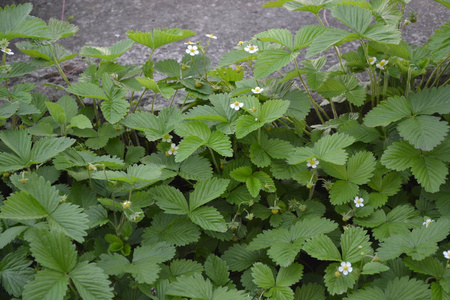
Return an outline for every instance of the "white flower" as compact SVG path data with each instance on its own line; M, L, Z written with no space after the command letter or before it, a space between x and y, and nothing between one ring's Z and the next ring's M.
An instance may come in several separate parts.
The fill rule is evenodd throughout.
M265 89L258 87L253 88L255 89L251 89L252 92L256 94L262 93L261 92Z
M376 63L376 67L377 67L382 70L384 70L384 66L388 64L388 61L384 60L380 61L377 65Z
M243 103L236 101L230 105L231 108L237 111L242 107L244 106L244 103Z
M427 219L424 223L423 221L423 225L427 226L425 227L428 228L431 223L435 221L431 219Z
M14 51L13 53L12 50L9 48L3 48L5 49L1 49L1 51L9 55L14 55Z
M136 222L137 222L143 219L144 215L144 213L142 212L137 212L133 213L130 217L131 221Z
M244 50L250 53L254 53L258 51L258 47L252 44L244 48Z
M97 167L94 165L90 163L89 162L88 169L90 171L97 171Z
M211 34L206 34L205 36L212 39L217 39L217 37L215 35Z
M358 207L364 207L364 199L357 196L356 196L354 200L355 206Z
M189 41L183 44L187 45L195 45L196 43L191 41Z
M177 150L179 147L175 145L177 144L173 143L172 143L170 148L167 153L170 155L175 155L177 154Z
M122 205L123 209L129 209L131 206L131 202L129 201L126 201L122 202Z
M191 54L189 55L194 56L198 54L199 54L198 47L196 46L189 45L187 49L186 48L186 53Z
M172 135L168 134L167 134L162 138L162 142L168 142L170 143L173 137Z
M319 160L315 159L317 158L313 158L307 161L307 167L316 168L319 163Z
M443 251L443 254L446 259L450 259L450 250L446 251Z
M373 65L375 62L376 64L377 58L375 57L371 57L367 60L369 61L370 65Z
M353 271L353 269L350 262L341 262L341 266L338 268L339 272L344 273L342 274L347 275Z
M115 34L114 36L117 38L121 37L120 36L120 34Z

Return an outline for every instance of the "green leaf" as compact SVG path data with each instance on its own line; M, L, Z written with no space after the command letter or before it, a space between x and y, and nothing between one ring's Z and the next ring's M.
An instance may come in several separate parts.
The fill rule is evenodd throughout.
M349 202L355 198L358 195L359 189L358 185L354 183L346 181L340 180L339 180L335 182L330 190L329 194L330 198L330 202L334 205L338 205L343 204Z
M332 135L328 135L322 138L314 144L314 151L319 159L339 165L344 164L347 158L347 153L341 149L350 145L355 142L354 138L346 134L336 133Z
M434 62L438 62L446 58L450 50L450 42L448 38L448 34L450 30L450 23L448 22L440 26L439 30L436 30L429 40L427 44L431 52L431 57ZM447 0L434 0L448 7L450 6Z
M345 42L351 41L357 39L358 36L349 32L345 30L334 28L328 27L328 29L321 34L315 37L307 52L305 56L307 58L311 57L324 51L334 45L339 45Z
M55 138L53 137L43 137L36 142L33 147L31 151L30 156L31 164L36 164L45 162L51 158L66 150L68 148L75 143L75 139L64 137Z
M4 248L7 245L12 241L19 235L29 227L27 226L13 226L15 227L11 227L0 233L0 249ZM0 269L1 271L1 266Z
M254 73L255 75L255 79L260 79L266 77L287 65L294 59L298 56L299 52L293 52L291 53L281 49L271 49L263 51L261 54L260 53L256 62Z
M69 203L62 203L52 212L48 218L50 227L51 228L61 232L80 243L84 242L84 236L87 235L86 231L88 228L88 217L79 206Z
M436 280L440 280L446 271L445 267L442 264L436 257L428 257L420 261L416 261L409 257L405 257L403 260L408 267L415 272L423 274L430 275L436 278Z
M280 268L276 278L276 285L279 286L286 286L286 287L294 285L296 283L302 278L303 274L303 269L304 269L303 265L301 265L297 263L293 263L289 266Z
M364 33L364 37L380 43L391 44L398 45L401 41L401 34L396 25L383 25L379 23L375 23L375 24L369 27Z
M178 189L168 186L162 185L151 189L152 193L152 197L157 201L157 205L162 209L166 211L166 213L172 214L183 215L189 213L189 209L188 204L182 193Z
M56 103L48 102L46 102L46 105L48 109L50 114L54 120L56 122L59 124L64 124L66 123L66 119L64 109Z
M16 220L38 219L45 217L49 214L43 206L35 199L29 194L25 192L12 193L3 204L4 204L1 208L0 218Z
M21 251L17 251L8 254L4 256L0 262L0 277L2 284L3 288L11 295L18 297L22 295L24 287L26 283L33 280L33 276L35 272L34 269L29 267L32 261L27 259ZM26 227L24 226L18 226L14 227L9 229L12 229L18 227Z
M306 242L303 248L309 255L313 257L321 260L336 261L341 261L341 255L339 251L332 241L328 236L322 234L314 237L306 241Z
M191 212L197 208L219 197L224 193L230 181L226 179L212 178L208 179L202 180L196 183L194 191L190 194L189 199L189 207Z
M252 271L252 275L254 283L258 286L265 289L269 289L275 286L276 285L274 276L271 268L268 266L262 263L257 262L259 263L255 263L251 269Z
M375 158L371 152L362 151L357 153L349 158L347 165L348 180L353 183L360 185L368 183L373 174L375 167L376 163Z
M409 93L408 100L410 104L412 113L415 114L435 114L433 113L445 114L450 113L450 101L447 96L450 92L450 86L446 85L447 86L441 86L438 88L424 89L416 93Z
M23 294L24 299L37 300L63 300L67 290L67 286L69 282L69 278L63 273L49 269L48 269L37 272L33 281L28 282L25 286Z
M204 206L206 207L201 207L193 211L189 215L190 219L196 224L206 230L209 230L221 232L227 232L227 227L224 218L216 208L210 207Z
M444 183L449 170L447 165L443 161L425 156L413 159L411 166L411 170L414 176L424 189L428 192L434 193L439 191L440 186Z
M37 262L43 266L63 273L67 273L74 269L77 259L77 253L75 247L67 237L63 233L54 231L40 231L36 230L31 232L30 238L30 249Z
M133 46L134 42L129 39L118 42L110 47L103 47L85 46L80 50L79 55L83 57L86 56L98 58L103 59L109 61L113 61L127 51Z
M347 275L343 275L336 277L335 273L338 269L339 265L338 263L332 263L326 268L325 273L324 279L328 292L332 295L339 294L344 290L344 294L348 289L353 287L356 281L356 271L354 266L353 271Z
M295 36L294 39L294 50L296 50L304 48L310 45L315 38L325 32L327 27L315 25L306 25L308 26L304 26L299 30L297 31Z
M207 142L204 140L198 137L194 136L189 136L187 137L186 137L179 143L177 153L175 159L176 162L181 162L185 160L195 152L199 147L204 146Z
M179 175L184 178L189 180L193 179L194 180L199 180L209 178L213 176L213 171L211 166L211 162L207 159L203 157L196 155L192 155L187 158L181 165L179 171Z
M226 135L219 131L213 131L210 136L207 142L207 145L215 151L221 155L227 157L231 157L233 156L233 152L231 148L231 142L229 136Z
M287 49L292 51L293 46L292 41L292 35L290 31L286 29L270 29L270 30L259 33L254 37L257 39L263 41L271 42L279 44L287 48Z
M213 254L210 254L207 258L204 264L205 270L206 275L218 286L222 286L226 285L229 280L229 274L227 265L225 261L217 256Z
M258 115L259 119L260 122L269 123L270 123L282 117L286 112L290 105L289 101L281 100L270 100L265 102L262 106L260 114Z
M159 278L166 278L174 279L180 276L192 276L196 274L200 274L203 272L203 268L201 264L195 261L183 259L175 259L170 261L171 262L169 267L163 265L162 271Z
M412 145L404 141L395 142L391 145L385 150L381 158L381 163L388 168L393 170L400 171L404 170L410 167L413 163L420 155L420 150L415 149Z
M151 31L147 32L135 31L131 30L126 33L129 38L154 50L164 45L175 42L180 40L194 35L196 33L189 30L185 30L177 28L163 28L165 29L156 28Z
M259 121L255 119L255 117L248 115L241 115L237 121L236 126L236 136L239 140L240 139L244 137L250 133L256 130L264 125L264 123Z
M235 169L230 172L230 176L234 179L241 182L246 182L247 179L251 176L253 172L251 167L243 166L245 167L240 167Z
M152 221L152 225L144 230L142 237L142 243L148 244L165 241L170 244L181 246L196 242L200 237L200 232L198 227L185 217L180 217L163 213L162 213L155 216Z
M114 296L112 292L108 278L101 268L98 267L94 264L90 263L86 262L80 262L69 274L69 275L79 294L84 300L112 300Z
M424 115L413 117L407 119L403 121L398 124L398 130L400 135L417 149L420 149L424 151L430 151L442 142L449 131L449 127L447 122L440 121L439 117L430 116Z
M0 132L0 138L6 145L9 148L20 157L23 161L27 162L29 160L31 149L31 137L27 130L4 130Z
M99 99L108 100L108 98L105 94L103 90L97 85L89 82L80 82L78 83L73 84L65 90L69 91L67 92L80 96L90 98L94 98Z
M81 129L92 128L92 125L91 120L90 120L84 115L80 114L76 116L75 116L70 119L70 123L69 128L72 127L76 127Z
M240 272L245 270L252 266L256 262L261 261L263 254L259 251L252 251L248 250L246 246L242 244L235 244L227 249L222 256L222 257L226 262L231 271L236 271Z
M373 251L370 246L372 242L369 242L369 235L368 237L367 232L360 227L351 227L344 231L341 237L342 260L348 262L355 263L360 261L364 255L371 255Z
M101 268L108 275L115 275L119 276L126 272L127 268L130 264L130 263L127 258L119 254L115 253L111 254L102 254L100 257L101 260L97 263L97 266Z
M53 18L50 18L48 25L52 33L53 39L53 40L57 40L71 36L77 32L78 32L78 27L65 21L61 21Z
M118 122L124 118L127 114L130 106L129 102L123 98L115 97L109 100L101 102L101 110L105 118L109 123L114 124Z
M367 275L378 274L386 271L389 270L389 267L381 263L377 262L367 262L363 267L361 274Z
M26 3L22 5L14 5L8 6L7 4L4 8L0 8L0 39L4 39L11 40L17 38L39 38L48 39L51 37L51 33L45 22L41 19L28 16L32 9L32 3Z
M155 70L159 72L169 76L172 77L180 78L180 73L181 67L179 63L176 60L172 59L165 59L167 60L162 60L155 63Z
M171 295L190 298L197 299L212 299L213 289L211 282L207 279L206 281L201 274L195 274L194 276L186 277L179 277L177 281L170 284L166 294Z
M339 5L332 9L332 15L337 19L346 25L358 34L362 35L370 25L372 21L372 12L368 9L357 6L352 5L348 6L344 4L345 5Z
M301 287L297 287L297 288L295 292L295 300L325 300L325 290L323 286L315 283L306 283L308 284L303 284Z

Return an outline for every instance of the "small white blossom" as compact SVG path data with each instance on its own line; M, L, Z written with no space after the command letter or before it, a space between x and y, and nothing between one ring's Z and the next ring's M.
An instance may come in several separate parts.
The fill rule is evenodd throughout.
M370 57L368 60L370 64L371 65L372 65L376 63L377 59L376 57Z
M14 55L14 52L9 48L3 48L5 49L1 49L1 51L9 55Z
M338 268L339 272L344 273L342 274L347 275L353 271L353 269L350 262L341 262L341 266Z
M364 207L364 199L357 196L356 196L354 200L355 206L358 207Z
M117 38L121 37L120 36L120 34L115 34L114 36Z
M258 87L253 88L255 89L251 89L252 92L256 94L262 93L261 92L265 89Z
M195 45L196 43L191 41L189 41L183 44L187 45Z
M93 164L89 163L88 168L89 171L97 171L97 167Z
M384 60L380 61L380 62L376 64L376 68L377 67L382 70L384 70L385 65L389 64L388 63L388 61Z
M130 217L130 220L134 222L137 222L143 219L144 215L144 213L142 212L137 212L133 213Z
M431 219L427 219L427 220L423 222L423 225L427 226L425 227L428 228L431 223L435 221Z
M443 251L443 254L446 259L450 259L450 250L446 250L448 251Z
M170 155L175 155L177 154L177 150L179 147L175 145L177 144L173 143L172 143L170 148L167 153Z
M314 169L315 167L316 169L319 163L319 160L315 159L317 158L313 158L307 161L307 167L310 167Z
M125 201L121 203L123 204L122 205L123 209L129 209L131 206L131 201Z
M162 142L166 142L170 143L173 137L172 135L168 134L167 134L162 138Z
M244 50L250 53L254 53L258 51L258 47L252 44L244 48Z
M217 36L216 36L212 34L206 34L206 37L213 39L217 39Z
M189 45L187 49L186 48L186 53L191 54L189 55L194 56L198 54L199 54L198 47L196 46Z
M237 111L242 107L244 106L244 103L243 103L236 101L230 105L231 108Z

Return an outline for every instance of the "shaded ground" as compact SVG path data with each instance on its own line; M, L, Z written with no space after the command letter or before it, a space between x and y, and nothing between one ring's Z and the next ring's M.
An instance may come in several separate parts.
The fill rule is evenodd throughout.
M217 36L218 40L212 40L208 54L211 58L214 67L223 54L233 49L238 41L251 39L255 34L273 28L285 28L290 30L294 33L303 26L318 23L314 16L308 12L290 12L284 8L265 8L261 7L267 0L128 0L124 1L104 0L65 0L64 20L73 15L72 23L79 27L79 31L76 36L70 37L62 42L71 52L78 52L83 45L100 46L110 46L121 39L125 39L127 30L136 30L147 31L154 28L175 27L192 30L198 34L191 39L205 45L208 39L205 35L211 33ZM404 33L404 37L407 42L418 45L423 44L441 24L449 21L450 11L440 4L430 0L412 0L409 4L406 12L415 11L418 15L417 22L407 27ZM0 6L31 2L34 8L31 14L46 20L53 18L62 19L63 0L0 0ZM155 61L170 58L180 60L184 54L185 46L182 41L158 49L154 56ZM145 62L150 52L148 48L135 44L130 50L120 58L120 63L136 64ZM52 82L59 79L53 69L31 74L38 80L45 80ZM75 75L84 68L82 60L76 59L65 67L70 73L71 69ZM340 26L339 22L333 19L328 11L327 18L331 26ZM17 55L13 59L26 59L22 56ZM12 45L13 52L20 52Z

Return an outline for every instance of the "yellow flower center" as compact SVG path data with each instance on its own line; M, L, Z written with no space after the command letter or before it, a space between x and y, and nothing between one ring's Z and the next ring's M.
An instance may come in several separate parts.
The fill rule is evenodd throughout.
M173 147L172 147L169 149L173 152L175 152L177 150Z
M343 270L346 270L344 271L348 270L348 266L344 265L346 266L343 266Z
M374 61L374 59L373 58L369 58L369 61L370 63Z
M11 49L7 48L5 48L5 52L9 53L10 51L11 53Z
M251 46L250 45L249 50L254 50L254 48L255 47Z
M164 139L169 139L169 134L166 134L164 137Z
M239 41L238 44L238 45L242 45L244 42L243 41Z
M385 61L381 61L380 64L380 66L383 66L387 63Z
M191 47L190 52L195 52L195 50L196 49L192 48Z
M236 106L239 106L240 103L237 101L233 104Z
M308 162L312 165L315 165L316 163L316 161L315 160L311 160Z

